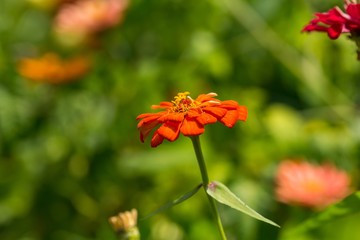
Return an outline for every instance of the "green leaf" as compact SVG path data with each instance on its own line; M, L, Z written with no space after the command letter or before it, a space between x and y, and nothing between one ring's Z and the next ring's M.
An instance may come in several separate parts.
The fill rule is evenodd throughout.
M179 204L193 196L194 194L198 192L198 191L202 186L203 185L202 183L198 185L195 188L176 199L167 203L149 214L143 218L140 220L142 220L146 219L150 217L166 210L178 204Z
M207 189L207 193L216 200L221 203L229 206L250 216L261 221L268 223L275 226L280 227L279 225L268 219L264 217L248 206L233 193L223 184L219 182L215 181L213 181L208 184Z
M286 236L291 235L298 234L302 232L306 232L316 228L320 227L324 224L339 219L340 217L344 217L355 213L360 211L360 191L357 191L346 198L340 202L337 203L328 207L322 211L313 215L313 216L287 233Z

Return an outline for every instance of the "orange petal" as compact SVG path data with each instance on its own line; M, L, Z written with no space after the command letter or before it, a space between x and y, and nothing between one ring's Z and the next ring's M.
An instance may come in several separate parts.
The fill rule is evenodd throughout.
M248 114L247 108L244 106L239 106L238 109L239 115L238 120L245 121L246 121Z
M187 115L187 117L191 118L195 118L201 115L202 112L199 108L196 108L188 110Z
M211 101L215 101L220 103L220 100L213 98L218 95L215 93L210 93L208 94L203 94L199 95L196 99L196 101L201 102L201 103Z
M147 118L147 117L155 115L154 113L145 113L138 115L136 118L136 120L143 119L143 118Z
M159 134L166 139L170 141L174 141L178 138L180 130L180 125L181 127L182 122L177 122L169 121L165 123L157 130L158 135Z
M206 95L208 94L203 94L199 95L196 99L197 102L204 102L212 100L214 98L211 96Z
M235 124L237 121L239 116L239 112L236 110L231 110L227 111L227 112L224 117L219 120L226 126L230 128L232 128Z
M182 113L170 113L166 114L159 118L158 120L161 122L171 121L182 122L184 118L184 114Z
M165 138L160 135L161 134L156 133L158 132L156 131L153 136L151 140L151 147L154 147L152 148L156 147L162 143L164 139Z
M202 134L205 130L203 125L196 121L195 119L185 118L180 130L183 135L186 136L194 136Z
M151 108L154 109L165 108L169 108L173 106L173 103L169 102L162 102L158 105L152 105Z
M140 131L140 138L141 142L144 142L145 139L150 133L154 127L159 124L159 121L155 120L155 121L147 123L148 124L145 124L138 128Z
M196 118L196 119L199 123L203 125L210 124L217 122L217 118L216 118L210 114L209 114L205 112L203 112L200 116Z
M203 108L203 112L204 111L210 114L219 119L223 117L226 114L227 110L219 107L205 107L207 108Z
M226 100L221 102L221 107L225 108L226 109L236 109L239 105L236 101L232 100Z
M142 114L137 117L137 120L139 120L140 118L144 118L138 123L137 127L139 128L153 121L158 119L160 115L158 114Z

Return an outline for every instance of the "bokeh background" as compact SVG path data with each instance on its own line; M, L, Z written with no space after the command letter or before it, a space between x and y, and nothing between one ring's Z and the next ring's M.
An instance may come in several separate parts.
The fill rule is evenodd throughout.
M286 159L304 159L318 163L329 161L351 174L354 190L358 183L360 123L358 110L360 75L354 44L344 36L335 41L329 40L325 34L306 34L300 32L317 11L326 11L336 5L343 6L341 1L308 0L304 1L217 0L190 1L178 0L130 1L122 22L98 35L98 41L95 45L63 46L54 36L51 26L57 7L44 7L44 1L0 0L0 240L36 240L40 239L61 240L117 239L107 219L118 212L136 208L140 219L158 207L188 191L202 181L190 140L182 136L174 143L166 142L154 149L140 142L135 117L141 113L152 111L149 106L172 98L177 92L188 91L195 97L200 93L216 92L221 100L233 99L248 107L249 114L247 122L237 124L232 130L218 124L208 126L201 139L210 177L224 183L254 209L282 226L278 229L237 212L223 205L219 207L229 239L256 240L289 239L293 240L346 239L360 239L360 216L357 212L314 229L287 237L286 233L313 214L312 210L285 205L276 201L274 194L274 174L279 163ZM201 190L194 197L164 212L138 223L143 239L156 240L215 240L219 237L205 194ZM18 63L21 58L41 55L47 52L54 52L66 57L84 53L92 61L91 68L78 80L60 84L38 83L19 74Z

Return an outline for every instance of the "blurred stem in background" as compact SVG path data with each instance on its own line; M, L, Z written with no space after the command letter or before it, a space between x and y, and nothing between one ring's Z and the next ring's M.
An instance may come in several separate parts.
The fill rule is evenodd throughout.
M207 194L207 187L209 183L209 178L207 172L206 166L202 152L201 147L200 140L199 136L193 136L191 137L190 137L192 141L196 156L200 170L202 178L203 183L203 187L210 203L211 207L212 210L217 222L217 224L221 237L222 240L226 240L227 239L223 228L221 220L215 201L211 196Z

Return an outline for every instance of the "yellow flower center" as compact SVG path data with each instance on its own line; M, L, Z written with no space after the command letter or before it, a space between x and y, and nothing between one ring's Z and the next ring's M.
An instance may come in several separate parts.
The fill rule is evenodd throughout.
M189 96L187 96L191 93L187 92L182 92L184 93L178 93L177 96L175 96L173 101L170 101L173 103L173 107L171 108L172 112L176 112L181 113L187 112L188 110L192 108L196 108L198 105L199 104L195 101Z

